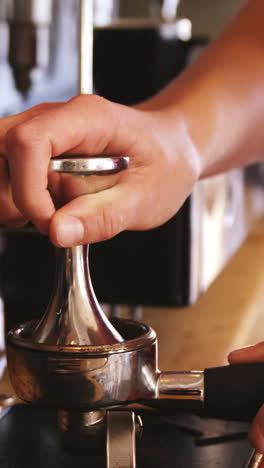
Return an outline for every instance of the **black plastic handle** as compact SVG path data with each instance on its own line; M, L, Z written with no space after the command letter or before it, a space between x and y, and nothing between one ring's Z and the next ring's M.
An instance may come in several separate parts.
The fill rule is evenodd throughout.
M246 420L250 420L254 417L258 410L264 402L264 363L247 363L206 369L204 372L204 383L205 387L204 400L204 408L207 415L213 417L217 417L227 419Z

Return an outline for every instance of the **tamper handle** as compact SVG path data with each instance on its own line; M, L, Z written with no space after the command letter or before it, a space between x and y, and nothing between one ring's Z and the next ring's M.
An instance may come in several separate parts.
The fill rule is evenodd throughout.
M88 257L88 246L78 245L71 248L63 249L57 249L57 271L54 290L50 303L43 317L32 332L31 337L32 342L44 345L71 346L89 346L110 345L124 341L106 317L97 300L94 292L90 275ZM85 157L79 156L68 158L54 158L50 161L49 172L49 188L51 195L58 196L58 192L64 202L85 194L98 192L114 184L113 178L129 166L129 157L117 156L95 156Z
M264 363L246 363L242 364L232 365L205 369L204 374L204 407L205 411L208 415L227 419L250 420L254 417L258 410L264 402Z

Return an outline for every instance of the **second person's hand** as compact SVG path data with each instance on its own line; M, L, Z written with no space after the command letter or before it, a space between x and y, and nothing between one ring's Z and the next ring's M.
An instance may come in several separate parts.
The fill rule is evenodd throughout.
M228 357L230 364L255 363L260 362L264 362L264 342L260 342L255 345L242 348L234 351L230 353ZM264 454L264 405L262 405L257 414L251 426L249 433L249 438L253 445L260 453ZM264 467L264 459L260 467ZM264 400L264 394L263 396L263 402Z

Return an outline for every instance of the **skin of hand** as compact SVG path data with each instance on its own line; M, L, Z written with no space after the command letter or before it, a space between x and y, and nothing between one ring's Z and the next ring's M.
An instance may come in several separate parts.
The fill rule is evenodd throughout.
M50 104L39 106L16 116L9 117L1 120L1 170L1 223L19 225L28 219L33 222L42 233L48 234L55 245L64 247L84 243L90 243L107 239L126 229L139 230L158 226L170 218L179 208L191 191L200 174L200 161L196 150L186 131L183 121L179 118L173 137L179 141L176 153L172 152L168 140L166 123L157 112L134 109L112 103L100 97L91 95L80 95L66 103ZM92 155L99 154L132 156L129 168L121 174L116 185L98 193L83 195L71 201L56 211L48 189L48 179L47 174L50 158L62 154L73 154Z
M228 359L230 364L238 364L254 362L264 362L264 341L252 346L248 346L234 351L229 354ZM264 404L259 410L253 422L249 431L249 438L253 445L259 452L264 454ZM264 460L262 463L261 467L264 466Z

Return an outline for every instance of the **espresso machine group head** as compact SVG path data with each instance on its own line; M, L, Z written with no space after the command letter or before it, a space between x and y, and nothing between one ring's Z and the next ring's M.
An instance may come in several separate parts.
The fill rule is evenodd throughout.
M9 35L8 60L13 72L16 88L25 96L30 89L32 84L32 75L43 75L47 69L50 63L50 52L51 48L50 39L50 28L52 21L53 0L3 0L1 19L6 20L9 26Z

